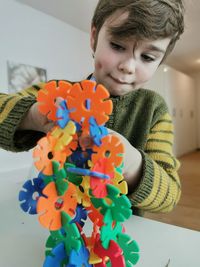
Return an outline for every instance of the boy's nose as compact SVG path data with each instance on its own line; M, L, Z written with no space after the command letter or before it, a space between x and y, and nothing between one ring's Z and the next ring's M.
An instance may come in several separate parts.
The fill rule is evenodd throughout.
M124 73L127 74L133 74L135 73L136 63L134 59L132 58L128 58L130 59L127 59L123 61L119 64L119 70Z

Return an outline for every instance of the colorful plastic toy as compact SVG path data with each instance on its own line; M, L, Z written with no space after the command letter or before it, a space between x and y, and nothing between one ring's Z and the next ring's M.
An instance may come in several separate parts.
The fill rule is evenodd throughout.
M38 94L39 111L55 122L56 126L41 139L34 150L35 165L39 172L38 177L26 182L19 194L19 199L22 210L30 214L37 214L40 224L51 232L46 244L46 257L43 267L102 267L106 266L123 267L130 267L136 264L139 259L139 248L136 242L125 233L123 222L131 216L131 205L127 195L127 184L123 179L122 173L124 148L118 137L113 135L109 135L107 130L104 126L112 111L112 104L107 90L102 86L91 80L85 80L80 83L71 84L64 81L46 83L44 90L40 90ZM90 237L84 233L84 227L88 220L93 224ZM81 140L80 136L92 141L89 146L85 147ZM58 107L55 100L59 97L63 99Z

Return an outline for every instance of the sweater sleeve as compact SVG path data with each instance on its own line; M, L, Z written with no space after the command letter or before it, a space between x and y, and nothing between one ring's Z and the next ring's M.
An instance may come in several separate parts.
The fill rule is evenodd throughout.
M41 89L44 83L40 83L42 84L32 86L21 91L21 92L14 94L0 94L0 147L6 150L9 150L15 152L25 151L30 149L35 146L37 141L44 135L43 133L29 130L18 130L19 125L29 109L36 101L36 96L39 89Z
M129 196L134 207L152 212L168 212L172 210L177 203L180 197L181 193L181 187L179 177L177 173L180 165L177 159L173 155L172 149L173 143L173 126L172 121L170 115L167 113L160 118L152 128L149 134L144 152L140 150L143 160L143 173L142 178L140 183L134 192Z

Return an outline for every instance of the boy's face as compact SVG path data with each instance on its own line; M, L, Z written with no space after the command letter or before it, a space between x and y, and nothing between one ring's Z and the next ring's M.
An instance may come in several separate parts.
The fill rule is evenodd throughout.
M100 30L98 36L96 47L94 50L96 28L92 26L91 35L91 46L94 51L94 63L95 65L94 76L97 82L103 84L109 91L111 95L123 95L140 88L151 78L161 62L170 41L170 38L155 40L144 40L138 41L133 38L125 39L117 39L110 35L108 29L111 27L120 25L126 17L126 14L121 14L117 13L107 19Z

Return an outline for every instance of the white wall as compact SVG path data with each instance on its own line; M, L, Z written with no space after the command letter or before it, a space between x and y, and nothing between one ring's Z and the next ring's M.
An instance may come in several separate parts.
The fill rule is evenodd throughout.
M197 134L198 150L200 147L200 72L196 72L198 73L194 73L192 76L195 82L195 85L197 89L197 95L196 99L197 109L197 116L198 114L197 121Z
M89 43L89 35L54 18L17 2L13 0L0 0L0 92L7 92L8 81L7 80L7 60L8 60L18 63L22 63L43 68L47 70L47 79L59 79L80 80L85 78L92 70L92 58ZM31 163L32 157L31 152L21 153L20 154L10 153L0 150L0 168L2 171L7 169L16 168L20 166L24 166Z
M196 98L197 92L194 81L192 78L184 74L170 68L165 74L166 89L168 93L168 102L171 113L173 117L175 134L175 150L177 155L182 155L195 150L197 147L197 113Z
M151 89L155 90L163 96L166 101L169 108L169 111L173 119L175 136L174 141L174 152L177 157L197 149L197 119L198 115L197 110L197 104L196 100L197 96L197 88L196 90L194 79L191 77L180 72L167 66L162 65L158 70L153 79L147 85ZM164 69L167 70L165 73Z

